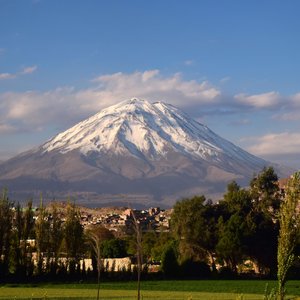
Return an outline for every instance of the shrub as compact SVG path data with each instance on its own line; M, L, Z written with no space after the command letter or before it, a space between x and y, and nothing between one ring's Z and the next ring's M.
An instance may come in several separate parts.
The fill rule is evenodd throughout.
M236 276L235 272L233 272L230 268L225 266L226 267L221 267L219 270L219 277L222 279L234 279Z
M197 261L196 262L191 259L187 259L182 263L180 267L181 273L184 278L195 278L200 279L204 278L206 279L210 277L211 276L211 272L210 268L205 262Z

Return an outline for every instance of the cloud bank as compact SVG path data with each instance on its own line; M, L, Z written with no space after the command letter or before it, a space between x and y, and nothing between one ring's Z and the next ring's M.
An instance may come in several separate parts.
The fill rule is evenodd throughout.
M226 114L235 115L229 126L247 126L254 122L257 112L265 112L271 122L298 122L300 118L300 93L287 96L275 91L271 91L252 95L241 93L234 95L225 95L221 88L207 81L187 80L179 73L168 75L162 75L160 71L155 69L142 72L105 74L92 79L88 88L82 89L77 89L73 87L61 87L47 91L7 92L0 94L0 134L11 134L15 133L41 131L53 125L59 131L68 127L108 106L133 97L137 97L153 101L164 101L192 112L194 117L201 119L205 114L208 120L212 115L216 117ZM257 155L270 155L298 153L300 144L300 133L286 131L261 135L252 139L252 144L247 149ZM37 70L37 66L29 66L14 74L6 73L0 73L0 79L10 79L31 74Z
M0 95L0 117L3 123L0 132L6 131L29 130L36 130L39 126L43 127L50 123L55 123L64 125L67 123L75 122L92 114L108 106L133 97L138 97L153 101L157 101L161 100L179 106L186 106L204 103L205 104L213 103L217 102L220 95L220 91L208 82L186 81L177 73L168 77L161 76L159 70L151 70L143 72L135 72L131 74L118 73L105 75L100 76L91 80L91 87L87 89L77 90L72 87L63 87L44 92L35 91L17 92L7 92ZM37 67L31 67L23 70L24 75L35 71Z
M264 135L253 139L253 145L248 149L253 153L260 155L267 155L288 154L299 153L300 145L300 133L290 132L282 132L284 133L272 134Z
M278 106L280 103L281 98L278 92L271 91L273 92L264 93L255 95L251 95L239 94L234 96L234 97L240 104L245 105L252 107L259 108L269 108Z
M289 166L294 169L299 167L300 155L300 133L296 132L284 132L280 133L276 133L259 136L252 138L252 145L246 149L256 155L264 158L270 161L275 161L283 165Z

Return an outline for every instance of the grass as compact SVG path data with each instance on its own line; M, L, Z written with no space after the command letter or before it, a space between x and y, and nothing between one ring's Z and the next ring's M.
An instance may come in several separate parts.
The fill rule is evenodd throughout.
M227 300L231 299L256 300L263 299L263 295L267 283L270 288L276 287L276 281L254 280L202 280L194 281L146 281L142 282L142 299L153 299L157 300L164 299L174 300L178 299L203 300ZM57 299L61 300L66 299L76 300L91 299L96 297L96 284L89 284L80 283L76 284L54 284L26 285L2 285L0 288L0 299L48 299L53 300ZM136 298L136 282L106 282L101 285L100 299L126 299L130 300ZM300 281L288 281L287 286L287 293L290 299L300 299ZM244 296L239 298L239 294Z
M29 290L20 290L17 295L16 292L8 291L7 288L2 292L1 290L1 299L50 299L54 300L57 299L61 300L64 299L79 300L88 299L95 299L96 295L95 291L84 289L85 290L77 289L67 289L63 291L59 289L53 289L45 291L29 288ZM183 299L204 300L225 300L236 299L237 294L227 293L216 294L212 293L190 292L152 291L141 291L142 299L149 299L179 300ZM100 299L108 299L112 300L121 299L126 299L131 300L136 298L136 292L131 290L102 290L100 294ZM253 295L245 294L243 299L248 300L254 300L263 299L263 297L255 294Z

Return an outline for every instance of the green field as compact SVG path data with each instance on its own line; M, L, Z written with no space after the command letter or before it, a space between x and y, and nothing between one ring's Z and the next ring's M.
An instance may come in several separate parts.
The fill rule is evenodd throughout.
M142 282L142 299L175 299L185 299L218 300L241 299L246 300L263 299L264 292L267 284L270 289L277 286L275 281L253 280L201 280L197 281L148 281ZM97 286L94 284L84 284L50 284L28 285L0 285L0 299L35 299L39 298L52 300L59 299L61 300L66 299L87 299L96 298ZM136 282L106 282L101 284L100 299L136 299ZM287 284L287 293L290 299L300 299L300 281L289 281Z

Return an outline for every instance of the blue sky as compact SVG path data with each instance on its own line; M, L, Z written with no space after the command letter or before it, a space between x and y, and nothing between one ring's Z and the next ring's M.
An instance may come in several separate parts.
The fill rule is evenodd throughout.
M181 1L167 0L138 1L128 0L93 1L59 0L0 0L0 160L4 160L42 143L57 133L109 105L134 97L144 98L153 101L161 100L178 106L222 136L254 154L273 161L300 168L300 83L300 20L299 16L300 2L296 0L283 1L271 0L194 0Z

